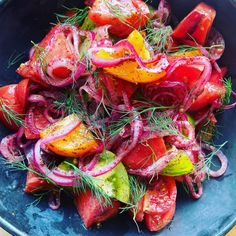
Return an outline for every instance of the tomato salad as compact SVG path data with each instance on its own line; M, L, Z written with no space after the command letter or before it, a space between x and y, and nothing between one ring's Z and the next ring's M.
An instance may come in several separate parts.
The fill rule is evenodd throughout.
M177 192L176 182L182 183L196 200L203 195L203 182L208 177L218 177L224 174L227 168L227 159L218 146L214 147L211 142L217 122L215 115L217 112L235 107L235 103L229 104L231 92L231 81L225 77L228 68L217 65L217 60L222 56L225 46L223 37L212 25L217 12L205 3L198 4L187 16L174 26L169 24L170 17L170 6L166 0L161 0L156 10L141 0L96 0L86 2L87 6L83 9L74 8L66 10L64 15L57 15L58 21L41 41L33 44L28 61L20 65L16 72L24 78L18 83L0 87L0 100L1 104L0 119L8 128L17 132L2 139L0 146L1 153L11 167L28 171L24 192L33 194L42 192L48 194L50 208L55 209L60 208L60 194L62 190L68 192L73 196L75 205L86 228L100 223L121 212L127 212L135 222L144 222L148 230L153 231L161 230L174 218ZM210 169L213 156L219 159L220 167L216 170Z

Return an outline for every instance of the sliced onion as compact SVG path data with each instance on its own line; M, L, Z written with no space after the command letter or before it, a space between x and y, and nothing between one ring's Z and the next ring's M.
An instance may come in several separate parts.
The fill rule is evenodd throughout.
M136 146L139 141L140 136L141 138L143 128L143 124L142 120L140 116L134 113L135 120L131 123L131 130L132 136L131 141L128 145L128 147L124 148L124 146L122 146L117 150L117 154L116 159L115 159L107 165L98 170L86 171L87 174L95 177L106 173L108 172L117 166L128 153Z
M206 44L206 46L210 47L209 53L210 55L210 59L216 60L220 59L222 55L224 52L225 46L225 42L223 37L222 34L213 27L212 27L209 33L208 38Z
M51 209L55 210L59 209L59 208L61 204L61 191L52 191L51 193L50 191L48 198L49 196L49 199L48 204Z
M28 101L32 103L39 103L46 106L47 105L47 101L44 96L37 94L32 94L28 97Z
M74 186L76 183L76 177L75 173L71 178L66 178L63 176L55 175L52 170L49 170L47 166L44 162L42 158L41 151L42 149L46 150L46 144L52 142L56 140L64 137L68 135L71 131L75 129L80 125L81 121L78 119L79 120L74 120L69 124L68 124L66 128L59 131L45 138L40 140L35 144L34 149L34 162L35 166L40 172L42 174L46 176L57 184L61 186Z
M3 157L7 160L11 162L20 161L24 160L23 159L23 156L18 147L17 146L16 142L17 134L13 134L5 137L1 140L0 147L0 151Z
M90 48L88 52L94 65L98 67L112 67L116 66L125 61L131 60L135 60L139 66L141 68L150 73L159 73L166 69L169 65L169 63L167 59L163 54L159 54L155 56L156 57L151 60L142 60L136 51L133 46L129 41L125 39L120 41L111 47L96 47ZM96 56L97 52L101 50L103 50L111 54L116 53L120 51L122 52L126 51L128 55L126 56L121 57L112 59L103 59L99 57ZM151 68L147 66L148 64L156 62L156 64L152 67Z
M186 148L190 146L194 143L195 139L195 131L193 126L187 121L176 121L176 125L180 128L179 129L181 133L182 129L186 129L188 133L188 135L187 137L183 137L179 135L175 135L171 136L168 137L168 142L177 147L178 148Z
M146 168L140 169L128 169L128 172L131 174L137 175L145 177L152 177L160 173L173 158L177 156L178 152L178 151L173 149L169 151L166 154L161 157L151 165Z
M197 193L194 187L194 184L192 178L191 179L190 175L185 175L184 178L190 192L193 198L198 199L202 196L203 192L203 190L202 183L199 181L196 182L196 184L198 188L198 192Z
M202 146L204 149L214 152L215 154L218 158L221 164L221 167L216 171L209 169L208 171L210 176L216 178L221 176L225 173L227 169L228 163L227 157L225 156L221 150L218 150L214 147L208 144L204 143L203 142Z

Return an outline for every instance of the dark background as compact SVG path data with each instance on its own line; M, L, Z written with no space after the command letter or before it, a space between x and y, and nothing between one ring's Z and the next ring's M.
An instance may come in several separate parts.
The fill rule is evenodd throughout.
M4 164L0 166L0 225L15 235L51 236L100 235L125 235L129 236L138 234L135 224L127 217L123 215L104 223L101 229L84 230L80 218L76 212L71 199L65 197L62 203L63 206L57 211L50 210L47 205L47 200L42 201L36 206L32 204L36 197L28 195L23 192L23 188L25 179L25 173L21 172L11 172ZM189 236L204 236L223 235L236 223L236 180L235 176L236 168L236 146L233 144L236 143L236 111L233 109L220 116L219 123L221 135L215 142L219 144L227 140L230 142L225 146L224 151L229 158L229 167L226 173L223 177L204 182L204 195L200 200L196 201L191 199L183 190L178 191L177 210L172 223L159 233L155 234L162 236ZM32 40L37 43L47 32L50 28L50 22L55 22L55 12L62 12L61 5L72 6L82 5L79 0L75 1L37 0L12 0L5 3L0 0L0 86L11 83L17 82L21 79L16 75L15 70L21 61L27 60L28 50L33 45L29 42ZM217 16L214 24L219 31L223 34L226 41L226 50L221 63L229 68L229 74L236 79L236 41L235 37L236 13L236 2L232 0L211 0L205 1L216 8L217 12ZM184 16L200 1L190 0L172 0L171 4L174 14L180 19ZM23 56L20 62L7 69L9 58L23 52ZM0 137L5 136L9 132L2 126L0 126ZM143 228L143 235L154 235ZM152 6L157 6L158 1L152 1ZM236 86L235 79L233 79L234 89Z

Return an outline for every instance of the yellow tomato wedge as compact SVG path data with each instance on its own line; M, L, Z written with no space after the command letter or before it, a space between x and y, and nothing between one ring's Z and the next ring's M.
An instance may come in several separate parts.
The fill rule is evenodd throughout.
M137 83L148 83L153 82L158 80L166 75L166 72L163 70L159 72L151 72L139 67L138 63L136 61L132 60L127 60L113 67L107 67L103 68L105 72L112 75L130 82ZM140 58L144 60L148 60L151 59L150 53L149 52L145 45L145 42L142 35L136 30L134 30L128 37L127 39L133 46ZM96 57L99 57L103 59L110 60L125 56L127 52L125 49L122 51L111 53L102 49L96 53ZM146 67L153 68L155 65L155 63L151 63Z
M47 148L54 153L62 156L74 158L77 158L94 152L99 146L92 134L86 127L82 122L75 128L69 134L62 138L60 138L47 144ZM74 114L72 114L57 122L51 125L45 129L40 133L40 138L44 138L63 129L65 129L69 123L74 122L78 122L78 116Z

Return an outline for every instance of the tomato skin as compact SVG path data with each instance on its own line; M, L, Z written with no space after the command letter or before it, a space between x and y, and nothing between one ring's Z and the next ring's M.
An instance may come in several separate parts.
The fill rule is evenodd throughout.
M24 114L25 112L26 105L29 91L28 88L28 80L23 80L18 84L13 84L4 86L0 88L0 98L4 104L17 114L20 115ZM1 110L0 114L0 118L3 123L9 128L15 130L19 129L18 128L17 124L16 124L12 121L13 122L9 122L5 117L3 112Z
M42 178L31 171L28 171L27 174L26 182L24 191L27 193L36 193L38 192L47 190L51 188L52 186L52 185ZM30 169L33 169L31 168L33 167L29 166Z
M25 111L27 105L27 101L29 94L29 79L25 79L21 80L16 88L16 97L19 102L20 104L21 102L21 105L24 111Z
M192 105L189 110L191 112L195 112L200 110L206 107L211 104L216 100L219 99L224 96L226 90L222 81L222 77L224 77L227 71L227 69L226 68L222 68L222 73L220 74L219 72L215 71L213 71L211 76L204 88L204 91L198 96L196 100Z
M209 32L213 23L214 19L216 15L216 11L211 7L204 3L200 3L183 19L175 29L172 34L172 36L175 40L179 41L183 40L185 42L192 41L190 37L194 38L195 41L201 45L204 45L206 41ZM188 36L191 35L191 37Z
M115 0L109 1L109 4L121 9L122 13L124 12L124 17L122 14L122 21L117 17L114 9L110 9L104 0L96 0L93 5L89 13L89 18L95 23L100 26L108 24L112 26L108 29L111 33L120 37L124 37L133 31L134 27L137 29L144 26L148 18L150 13L147 5L143 1L139 0ZM120 4L120 7L116 6Z
M155 138L151 139L148 139L147 141L137 144L135 148L124 158L123 157L123 162L125 166L132 169L136 169L145 168L149 166L161 156L165 154L166 150L165 144L163 138Z
M165 227L172 219L174 215L176 202L177 190L175 181L174 177L160 176L157 181L156 181L149 186L143 198L139 201L138 205L138 209L136 217L136 220L140 222L144 219L147 229L151 231L158 231Z
M111 217L117 214L120 206L120 203L117 201L112 201L113 205L105 207L101 207L99 200L94 196L90 190L85 191L87 192L81 192L80 195L76 195L74 201L75 199L75 204L78 211L81 217L86 228L88 228L94 224L94 223L98 223L102 222Z
M148 230L154 232L158 231L162 229L168 224L170 223L175 213L175 207L176 209L175 203L169 210L169 211L160 216L158 215L154 215L156 216L145 214L145 219L144 217L145 224Z
M175 204L177 192L176 185L175 181L173 177L164 177L162 176L158 182L154 183L154 185L148 188L148 189L145 194L144 199L144 207L143 209L146 214L152 215L163 214L169 211L174 204Z
M63 67L58 67L53 70L53 75L58 78L64 79L68 77L71 73L71 70L67 69L69 68Z

